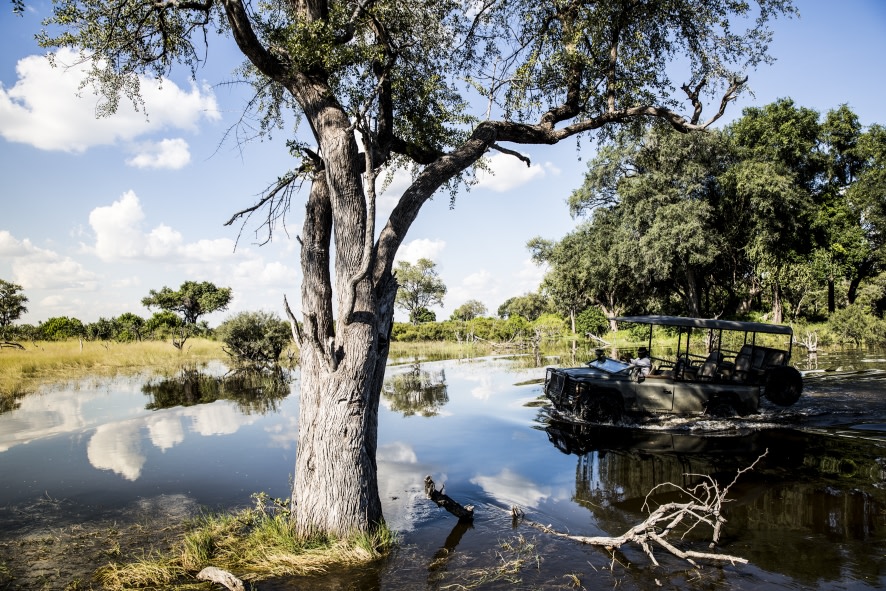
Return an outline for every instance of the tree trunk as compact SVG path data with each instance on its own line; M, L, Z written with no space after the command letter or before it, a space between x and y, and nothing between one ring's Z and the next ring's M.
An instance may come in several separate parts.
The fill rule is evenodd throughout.
M827 283L827 302L828 314L832 314L836 310L835 295L835 283L833 278L828 278Z
M335 202L343 191L330 190L330 175L320 172L315 175L307 203L301 261L304 278L302 289L303 335L300 339L301 395L295 472L292 499L296 532L301 535L327 534L344 536L357 531L370 531L383 520L376 475L377 417L382 378L387 357L387 346L379 347L375 299L367 279L357 282L351 299L348 283L361 266L360 253L336 248L336 287L339 303L339 325L335 327L329 266L332 232L362 232L365 225L365 209L357 208L364 220L345 220L334 214Z
M782 301L780 284L777 282L773 282L772 291L772 315L771 322L775 324L780 324L783 319L783 303Z
M376 364L385 365L378 357L376 348L364 347L369 334L367 324L348 331L342 345L346 351L343 364L332 374L320 360L325 352L303 351L301 358L301 396L293 500L296 532L301 535L328 534L343 536L359 531L370 531L383 521L381 505L378 493L376 457L379 390L376 386Z
M690 268L687 268L686 275L688 312L690 316L697 317L701 316L700 288L694 270Z

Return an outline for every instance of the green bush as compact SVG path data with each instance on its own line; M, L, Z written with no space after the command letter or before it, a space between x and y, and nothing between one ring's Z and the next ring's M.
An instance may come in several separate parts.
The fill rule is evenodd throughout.
M64 316L62 317L53 317L40 324L39 328L42 339L49 341L56 341L85 336L86 332L83 323L78 319Z
M289 323L284 321L274 314L266 312L241 312L223 322L216 330L216 335L224 344L224 350L236 364L255 366L271 366L277 363L283 351L291 342L291 331Z
M605 315L599 307L593 306L582 311L576 317L576 330L578 334L583 335L591 334L598 336L605 334L609 331L609 323Z
M827 324L828 329L835 337L837 341L842 344L852 343L857 346L864 344L878 344L883 333L882 322L861 305L855 304L835 311L830 317Z

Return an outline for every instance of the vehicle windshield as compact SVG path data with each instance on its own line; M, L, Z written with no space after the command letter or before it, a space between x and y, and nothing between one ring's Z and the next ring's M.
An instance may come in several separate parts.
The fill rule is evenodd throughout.
M603 360L595 360L588 363L588 366L599 369L608 373L617 373L625 371L630 365L626 363L611 358L607 358Z

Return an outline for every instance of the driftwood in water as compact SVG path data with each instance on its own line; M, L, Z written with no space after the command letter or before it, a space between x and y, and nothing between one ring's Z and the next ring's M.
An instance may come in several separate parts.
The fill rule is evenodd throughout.
M703 482L689 489L669 483L657 485L647 495L644 507L649 508L649 497L660 487L673 487L689 497L689 501L682 503L671 502L661 505L651 512L648 518L619 536L581 536L562 533L541 524L523 519L523 523L549 534L586 544L603 547L610 551L632 542L640 546L654 565L659 564L653 553L653 546L657 545L673 555L684 560L697 567L695 560L702 560L746 564L748 559L730 555L679 549L667 538L678 531L683 533L707 524L712 530L712 540L708 549L713 549L719 541L722 526L726 521L721 512L727 493L743 473L752 469L767 454L768 449L748 467L738 471L735 479L723 489L709 476L700 475ZM523 512L514 506L511 510L512 518L516 521L522 518Z
M439 490L437 490L435 484L430 475L425 477L425 493L428 498L435 502L438 506L443 508L463 521L473 521L473 506L469 505L463 506L442 492L445 485Z
M246 591L242 581L229 572L219 568L213 567L206 567L197 574L198 579L216 583L222 585L231 591Z

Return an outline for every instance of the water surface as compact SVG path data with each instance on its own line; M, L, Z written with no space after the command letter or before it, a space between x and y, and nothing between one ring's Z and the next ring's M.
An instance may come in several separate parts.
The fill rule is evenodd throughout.
M455 589L482 581L482 589L564 589L577 581L585 589L711 588L886 589L886 358L871 354L821 355L805 363L807 388L798 405L785 409L765 405L760 414L731 421L664 419L606 428L554 420L539 402L544 368L523 367L524 359L492 358L409 364L390 368L380 411L378 463L380 490L388 522L401 533L402 546L380 565L351 572L337 572L321 578L266 582L260 589ZM63 589L74 577L88 585L88 572L115 557L86 533L90 524L122 530L174 524L203 507L221 509L246 506L257 490L282 498L289 496L298 408L297 375L288 393L248 384L221 384L211 377L224 371L217 366L167 379L148 377L88 381L27 396L15 410L0 415L0 560L0 588L34 588L33 555L23 551L52 537L70 544L66 551L46 552L36 570L42 587ZM648 492L666 482L689 488L708 475L724 485L765 453L764 457L730 489L724 533L717 551L749 559L749 565L704 565L700 570L658 551L659 566L653 566L639 548L627 546L614 553L549 536L510 517L510 507L521 507L527 519L578 535L618 535L644 519ZM460 503L475 505L476 521L467 527L423 497L423 480L428 474ZM661 486L652 497L654 504L675 498L675 489ZM706 551L709 532L695 532L689 542ZM57 560L77 553L79 560ZM517 565L504 575L503 564Z

